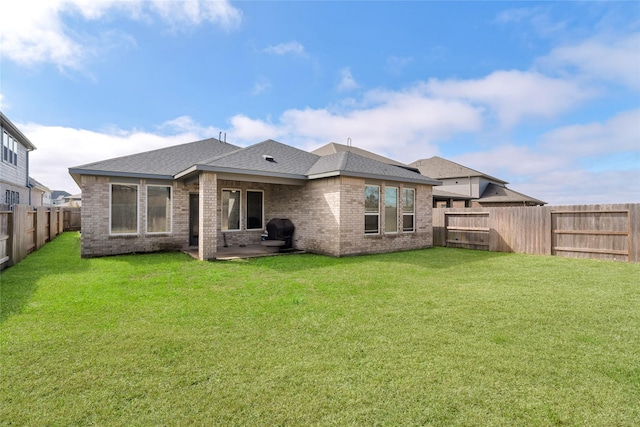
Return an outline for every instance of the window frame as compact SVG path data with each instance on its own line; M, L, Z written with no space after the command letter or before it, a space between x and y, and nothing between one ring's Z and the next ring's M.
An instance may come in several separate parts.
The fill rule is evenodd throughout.
M265 205L264 200L264 190L251 189L247 189L245 192L245 207L244 211L245 215L245 230L249 231L260 230L265 230L265 222L264 209ZM257 228L249 228L249 193L261 193L261 226Z
M2 138L2 159L5 163L9 161L9 137L10 137L7 131L3 129Z
M385 194L384 205L385 208L384 217L385 222L384 231L385 234L398 234L399 230L398 218L399 210L399 187L389 186L384 186L384 196ZM387 190L395 190L395 214L392 218L395 224L395 230L391 231L387 231L387 220L389 219L387 215Z
M416 231L415 214L416 192L416 188L403 188L402 191L402 233L413 233ZM413 198L412 209L410 212L407 212L405 206L405 192L410 191L413 195L412 200ZM412 217L412 229L405 229L404 221L406 215Z
M243 210L242 195L242 190L239 188L222 188L221 191L220 210L221 208L220 217L220 230L223 232L237 232L242 231L242 214ZM234 229L224 228L224 216L223 218L224 210L224 195L225 191L230 192L239 192L239 196L238 201L240 206L238 208L238 228ZM228 212L227 214L227 228L228 226Z
M364 189L364 220L364 235L380 235L380 185L365 184ZM366 202L367 194L367 188L377 188L377 211L367 211L367 200ZM367 230L366 222L367 216L373 216L377 217L377 227L375 232Z
M140 234L140 184L136 183L114 182L109 183L109 236L135 236ZM113 232L113 186L132 186L136 187L136 232Z
M172 234L173 222L173 185L163 184L147 184L146 187L146 234L155 235L162 235ZM149 188L152 187L169 188L169 203L167 215L168 215L168 221L169 229L166 231L149 231L149 207L150 209L149 200Z

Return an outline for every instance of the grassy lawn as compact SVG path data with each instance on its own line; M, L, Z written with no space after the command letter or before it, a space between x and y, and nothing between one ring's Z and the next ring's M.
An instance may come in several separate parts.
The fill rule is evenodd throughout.
M67 232L0 276L0 425L331 425L540 426L563 425L596 426L640 426L640 265L438 248L392 254L335 259L311 254L206 263L176 253L80 259L78 234Z

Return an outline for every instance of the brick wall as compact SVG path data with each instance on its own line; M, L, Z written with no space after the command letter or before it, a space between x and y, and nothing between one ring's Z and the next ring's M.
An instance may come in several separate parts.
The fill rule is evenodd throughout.
M178 250L188 248L188 227L189 223L188 206L188 189L181 183L169 181L164 182L141 180L118 180L105 177L90 176L82 175L81 186L83 196L82 211L82 220L81 253L83 257L89 257L141 252L149 252L165 250ZM138 184L139 216L140 220L138 234L132 235L109 235L109 201L110 183ZM172 186L172 196L173 214L172 233L162 234L146 234L146 184L164 184Z
M372 181L356 178L336 177L310 181L301 186L253 183L240 181L218 180L214 173L202 173L199 181L188 185L180 182L164 182L173 187L173 225L171 234L149 235L146 231L146 185L160 182L143 180L120 180L91 176L82 176L82 256L87 257L139 252L186 249L189 244L189 193L200 193L200 207L215 206L215 209L200 209L199 254L201 259L214 259L217 246L222 246L225 239L229 246L255 244L260 242L263 230L246 230L246 190L264 190L264 225L272 218L289 218L296 227L293 242L294 247L311 252L337 256L387 252L431 247L433 243L432 214L432 187L424 185L408 185L416 190L415 232L402 233L402 184L393 182ZM109 236L109 190L112 183L139 184L139 234L130 236ZM238 189L242 191L241 231L221 231L221 195L223 189ZM379 185L381 190L380 235L364 235L364 184ZM399 189L398 220L399 232L391 234L384 234L384 189L387 184Z

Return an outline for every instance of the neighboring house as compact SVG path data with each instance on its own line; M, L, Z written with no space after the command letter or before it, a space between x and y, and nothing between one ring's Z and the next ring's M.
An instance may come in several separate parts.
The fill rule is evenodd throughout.
M65 197L70 196L71 196L71 194L65 191L61 190L54 190L51 195L52 203L54 205L60 205L64 203L65 203Z
M52 204L51 193L52 193L50 189L33 178L29 176L29 186L31 190L31 206L49 206Z
M442 186L434 189L434 207L473 207L477 206L486 207L531 206L540 206L547 203L507 188L507 182L440 157L435 156L430 158L418 160L408 165L418 168L422 174L442 182Z
M37 149L22 132L0 111L0 132L1 136L0 163L0 204L5 208L11 209L14 204L31 204L32 190L29 184L29 152Z
M82 190L82 256L87 257L136 252L198 248L199 260L215 259L218 246L259 244L267 222L274 218L286 218L294 223L293 246L298 249L335 256L396 251L432 247L432 186L439 183L416 172L348 152L320 156L271 140L242 148L214 139L209 139L70 168L70 173Z
M82 197L81 192L80 194L61 196L60 195L61 202L58 203L57 206L64 207L81 207L82 203Z

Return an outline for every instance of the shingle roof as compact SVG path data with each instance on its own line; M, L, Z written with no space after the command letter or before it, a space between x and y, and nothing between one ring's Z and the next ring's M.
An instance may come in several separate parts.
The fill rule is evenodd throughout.
M421 183L436 185L440 184L439 182L413 171L406 169L401 166L397 166L386 163L348 151L344 151L321 157L311 169L306 173L310 178L328 176L342 174L350 176L368 177L371 178Z
M293 175L304 176L309 168L318 160L319 156L310 153L272 140L267 140L260 143L228 153L210 161L202 163L204 165L221 168L249 171L260 173L266 172L274 174Z
M422 174L438 179L470 177L484 177L499 183L502 184L507 184L508 182L502 180L483 173L443 158L436 156L430 158L417 160L409 165L418 168Z
M70 174L81 174L85 173L94 174L143 176L172 177L176 174L206 159L225 154L239 149L239 147L211 138L198 141L116 158L87 164L70 168Z
M299 180L316 179L328 176L342 175L364 177L438 185L440 183L402 166L396 166L350 152L341 152L324 157L272 140L267 140L248 147L242 148L213 139L208 139L186 144L107 160L70 168L69 171L78 182L77 176L82 174L112 176L151 177L167 179L176 179L195 173L199 170L206 170L224 173L233 173L294 179Z
M357 147L344 145L337 143L329 143L311 152L321 156L326 156L342 152L352 152L364 157L367 157L381 162L395 165L400 166L408 166L405 164L397 161Z
M481 203L485 202L486 203L530 203L543 205L547 203L502 186L491 183L489 183L478 200Z

